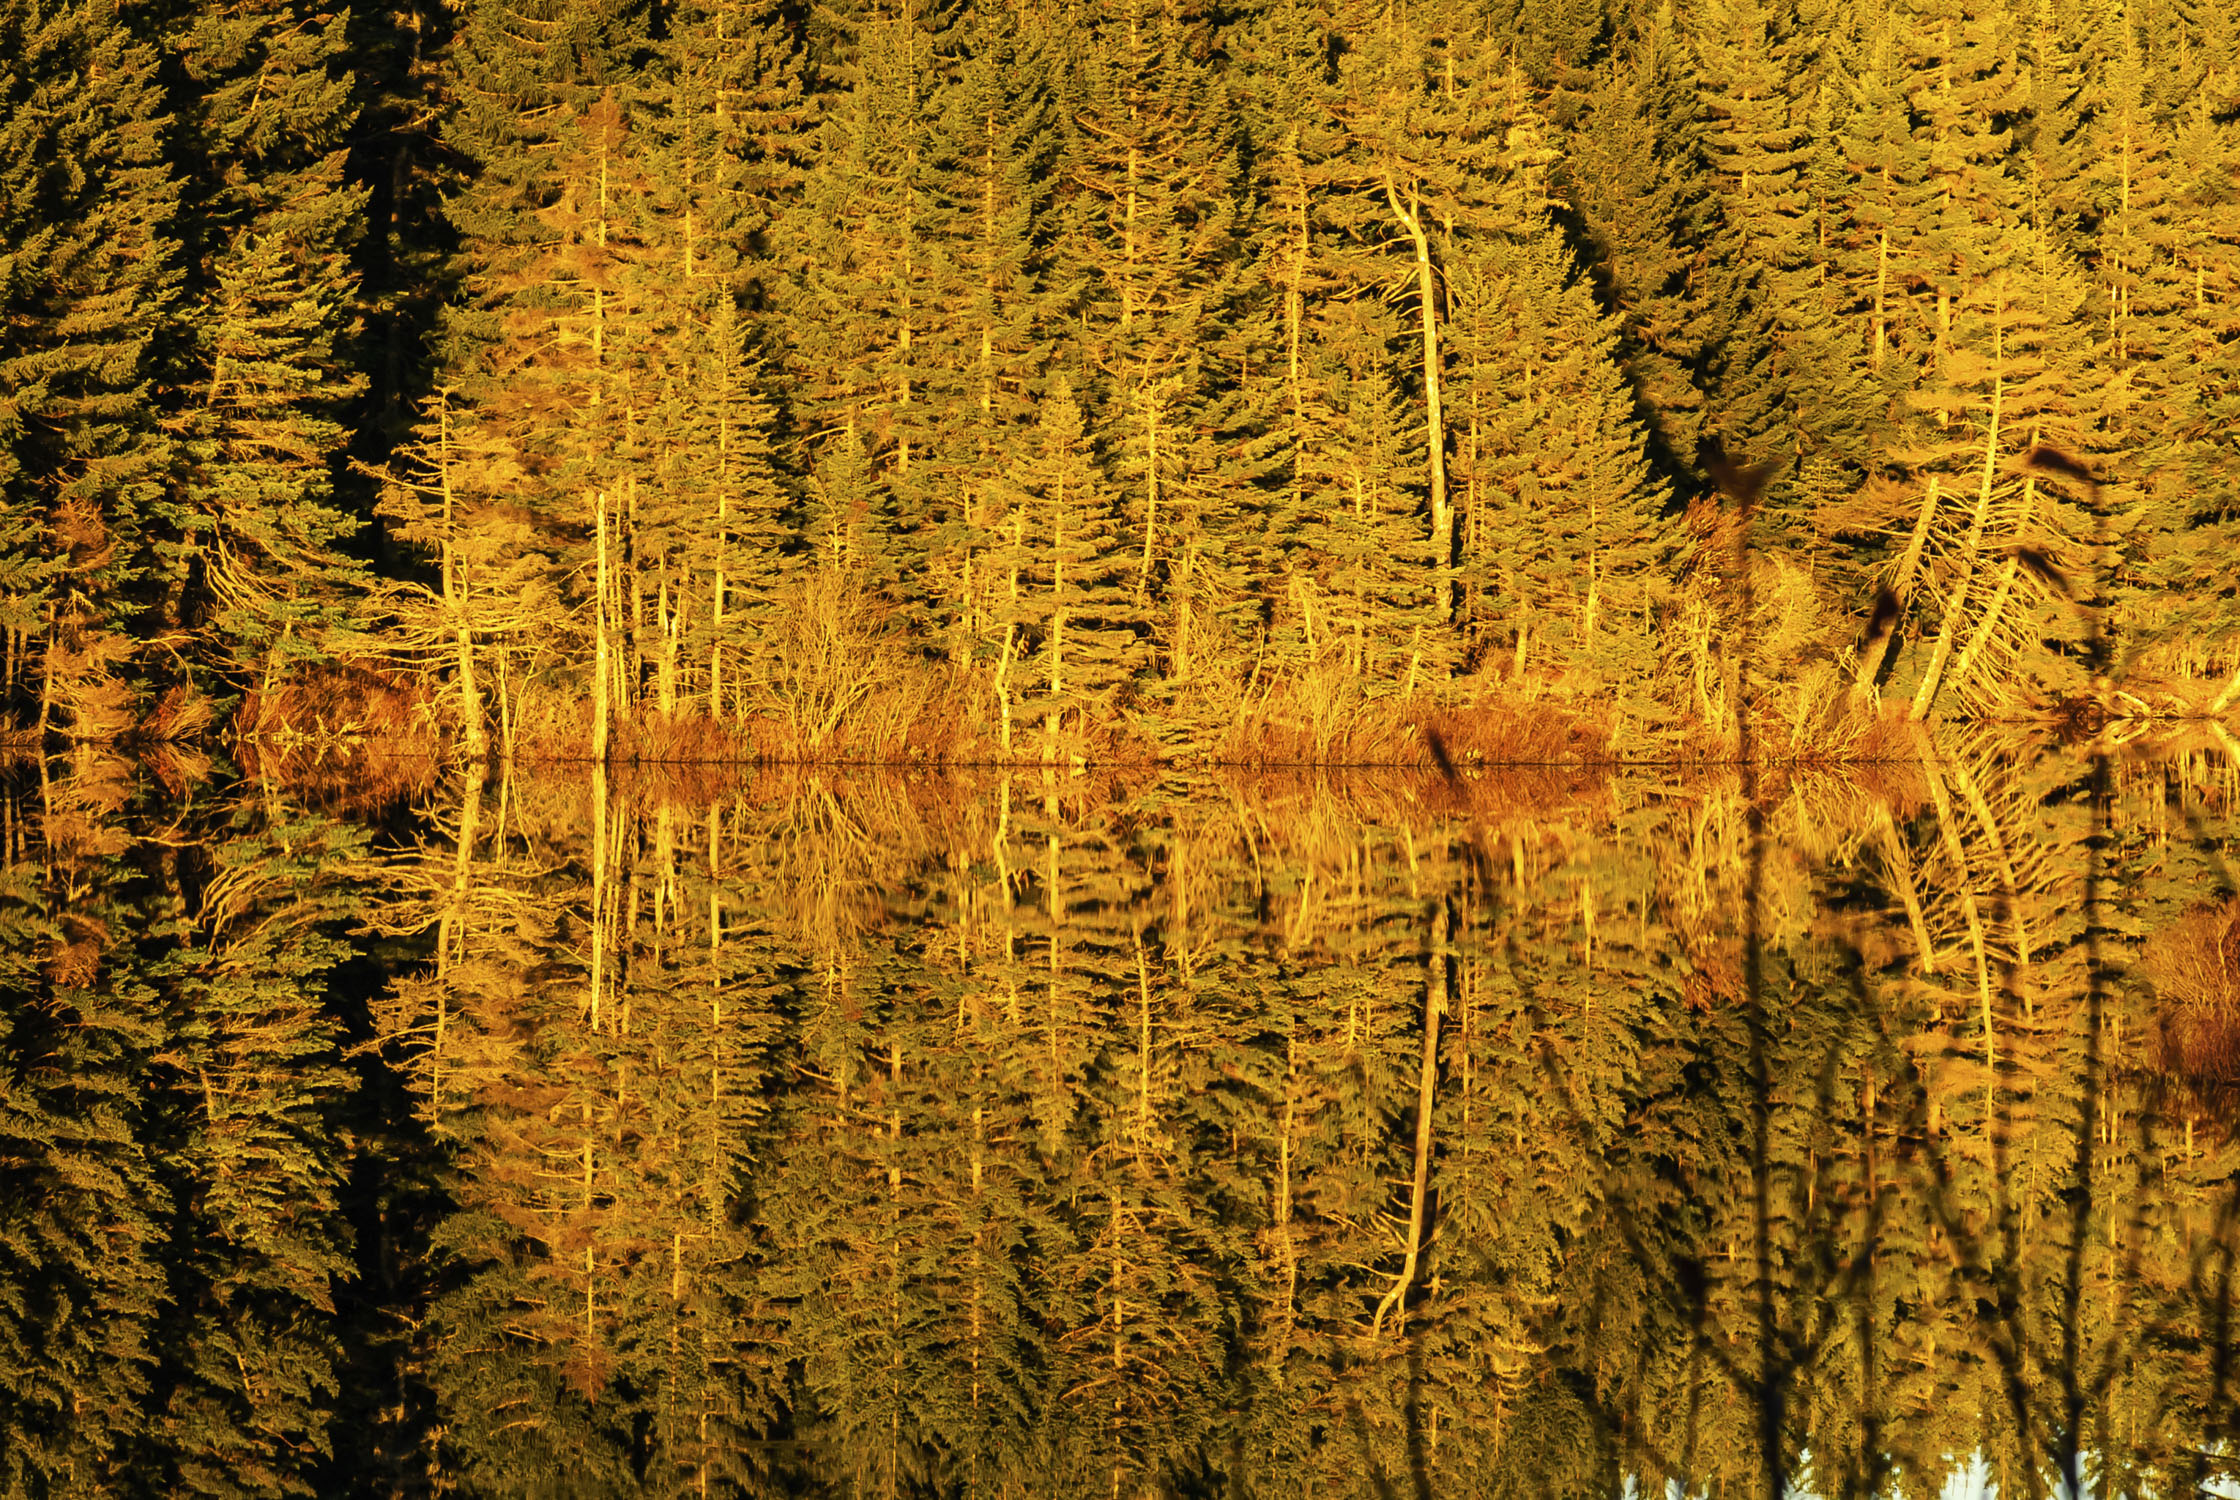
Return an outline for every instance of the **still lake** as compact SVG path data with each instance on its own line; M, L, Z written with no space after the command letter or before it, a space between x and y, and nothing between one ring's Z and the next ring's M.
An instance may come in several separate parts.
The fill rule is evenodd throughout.
M1843 767L1248 772L458 769L78 753L11 771L0 835L0 1494L1410 1496L1793 1492L1932 1496L1971 1473L2001 1493L2177 1494L2230 1479L2240 1408L2234 1253L2240 1246L2240 773L2214 733L2094 751L1987 732L1944 736L1933 760Z

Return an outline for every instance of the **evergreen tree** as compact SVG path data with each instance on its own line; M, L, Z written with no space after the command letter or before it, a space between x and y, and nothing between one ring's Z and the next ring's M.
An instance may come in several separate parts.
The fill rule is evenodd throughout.
M258 675L268 689L292 660L325 660L348 648L355 600L364 594L361 567L342 550L358 523L339 508L332 486L344 415L365 384L347 365L357 289L352 254L368 193L344 183L345 136L357 114L343 22L272 5L195 17L174 40L184 60L185 88L175 149L185 159L186 199L181 217L189 275L177 309L176 383L195 394L179 423L183 474L158 554L172 614L227 643L215 665Z
M1672 546L1660 496L1647 480L1641 435L1615 363L1616 331L1594 310L1585 287L1570 276L1563 247L1548 228L1521 242L1491 242L1450 272L1459 463L1464 513L1462 550L1471 628L1479 651L1499 658L1514 681L1536 664L1639 690L1650 676L1654 612Z
M927 231L936 263L920 368L929 415L928 460L941 472L930 488L941 529L929 566L954 604L946 644L951 660L987 671L1001 665L1001 625L991 623L1010 582L994 561L1004 546L1003 476L1013 456L1032 441L1049 348L1064 314L1066 291L1050 275L1060 131L1051 75L1051 49L1039 35L988 13L976 13L963 20L955 77L944 91L932 146Z
M1133 0L1113 0L1096 8L1074 63L1066 234L1054 254L1083 284L1079 349L1099 412L1097 439L1141 550L1133 584L1138 609L1154 621L1163 664L1189 671L1192 622L1205 612L1191 581L1197 558L1216 549L1229 516L1215 500L1206 432L1217 418L1210 408L1221 373L1207 366L1239 290L1239 167L1231 103L1210 70L1193 55L1180 16Z
M1121 517L1120 502L1094 462L1086 422L1068 383L1061 378L1044 401L1034 447L1016 461L1010 476L1020 591L1002 623L1016 627L1029 644L1017 708L1020 717L1041 722L1043 758L1054 759L1063 748L1078 755L1095 724L1108 723L1130 706L1134 681L1149 655L1138 552Z
M146 584L161 535L162 484L171 444L153 417L154 340L177 288L176 180L161 151L164 117L154 49L135 37L127 17L111 5L85 4L54 10L19 4L0 12L7 167L0 199L0 239L11 246L0 287L6 310L0 348L0 468L17 557L10 607L20 669L12 685L38 723L88 738L106 737L130 723L132 686L116 669L131 662L152 601Z
M1667 7L1658 7L1599 75L1559 166L1561 195L1580 221L1589 266L1608 309L1621 318L1621 357L1631 388L1667 461L1691 466L1701 438L1703 397L1694 372L1699 358L1693 264L1708 230L1711 184L1702 145L1704 128L1693 55Z
M330 924L342 918L346 888L331 877L360 847L360 834L329 819L251 804L238 806L195 908L174 895L158 920L177 944L154 972L168 1021L161 1069L161 1170L177 1206L159 1368L163 1456L148 1475L167 1486L212 1494L312 1493L317 1462L331 1452L337 1347L332 1321L335 1284L350 1274L347 1237L336 1203L346 1164L338 1114L349 1085L333 1020L320 1004L326 979L344 951Z

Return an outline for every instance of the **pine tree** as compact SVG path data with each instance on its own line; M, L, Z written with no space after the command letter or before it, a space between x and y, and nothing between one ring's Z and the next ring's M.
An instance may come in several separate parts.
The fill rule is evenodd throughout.
M1343 232L1394 257L1380 273L1407 278L1415 312L1406 387L1420 408L1429 562L1441 620L1452 614L1455 517L1447 474L1450 433L1442 387L1445 375L1438 280L1451 242L1515 220L1498 199L1505 189L1545 197L1544 156L1539 151L1522 179L1504 182L1499 153L1515 145L1538 146L1539 124L1519 101L1523 80L1485 50L1434 35L1411 15L1390 11L1349 18L1349 55L1341 69L1342 111L1351 138L1347 177L1352 199L1341 222ZM1517 141L1501 126L1524 132Z
M1139 610L1159 621L1156 633L1164 665L1188 670L1193 602L1192 559L1213 547L1228 518L1207 489L1212 460L1200 435L1217 419L1209 407L1218 377L1206 365L1237 292L1241 268L1236 220L1241 186L1232 112L1218 81L1192 53L1180 17L1133 0L1098 5L1074 61L1076 98L1066 171L1074 189L1067 204L1067 233L1054 253L1081 280L1082 328L1077 343L1099 414L1098 442L1141 549L1133 584Z
M197 911L187 911L182 888L165 903L160 928L179 941L153 973L163 998L168 1037L152 1087L163 1175L179 1208L168 1265L169 1305L162 1329L162 1458L150 1461L167 1486L212 1494L313 1493L316 1462L329 1453L338 1350L332 1323L334 1287L351 1272L348 1237L337 1202L347 1163L337 1115L352 1082L341 1065L338 1026L322 1004L327 977L346 951L336 932L350 889L334 877L362 848L362 833L329 819L251 803L233 807Z
M1586 257L1607 308L1621 317L1621 363L1666 464L1692 465L1701 439L1703 397L1695 376L1699 350L1691 266L1708 231L1711 186L1701 141L1704 129L1693 55L1667 7L1658 7L1601 73L1559 164L1562 197L1581 221Z
M0 885L0 1053L7 1081L0 1089L0 1379L0 1484L27 1496L59 1498L94 1486L127 1487L148 1455L146 1407L162 1346L157 1329L166 1294L163 1246L169 1204L142 1140L146 1059L161 1047L163 1027L146 963L126 935L143 929L148 913L125 854L119 812L125 790L111 765L108 775L72 776L44 789L45 837L34 844L10 794L11 841Z
M1042 757L1055 760L1062 749L1078 755L1094 725L1112 722L1129 707L1136 677L1148 663L1149 651L1137 549L1121 518L1120 502L1094 461L1086 422L1069 384L1061 377L1044 401L1034 447L1016 461L1010 476L1021 575L1018 600L1003 624L1017 627L1030 645L1016 713L1042 723Z
M1009 579L994 561L1005 545L1004 474L1014 454L1032 442L1048 353L1064 314L1065 290L1051 275L1060 126L1053 94L1050 50L1038 36L1003 17L979 12L962 21L955 77L943 93L930 153L930 198L925 226L935 262L920 368L929 415L927 460L940 474L927 488L939 533L929 566L954 604L945 644L951 660L986 672L1001 665L1000 625L990 624Z
M2213 163L2230 155L2229 126L2216 125L2202 99L2170 126L2152 113L2139 38L2127 27L2102 66L2093 121L2079 152L2083 165L2068 195L2095 230L2091 237L2095 287L2086 317L2096 326L2089 380L2098 419L2089 438L2121 480L2138 488L2109 497L2110 506L2138 511L2124 526L2114 566L2113 628L2124 637L2122 652L2197 675L2223 671L2210 665L2210 652L2228 649L2232 610L2215 556L2228 543L2233 494L2213 437L2226 384L2218 376L2219 329L2230 324L2208 286L2209 269L2226 261L2239 227L2224 174Z
M185 158L187 285L177 308L177 383L195 394L179 421L183 473L158 555L172 614L225 641L217 668L258 675L268 689L292 661L329 659L351 649L354 601L362 591L361 567L342 550L359 523L342 512L333 493L334 455L343 444L342 418L365 384L346 364L357 290L351 258L367 191L343 183L347 134L357 114L341 19L299 17L278 5L196 17L175 40L186 63L177 152Z
M1616 331L1594 308L1551 227L1521 241L1488 241L1450 270L1458 459L1469 626L1479 651L1500 658L1513 681L1537 664L1608 685L1642 685L1651 674L1652 617L1672 546L1659 492L1648 482L1642 437L1615 363Z
M654 440L638 522L658 550L660 638L656 701L663 713L676 713L683 702L704 702L711 718L735 717L742 693L767 679L791 536L791 488L777 469L770 438L777 416L766 390L767 367L750 356L744 319L730 290L719 286L667 339L659 357L661 392L648 424Z
M163 117L154 50L133 36L127 17L109 5L87 3L51 12L19 4L0 11L0 51L10 59L5 75L6 190L0 193L0 239L12 247L0 293L0 475L24 571L12 589L18 660L37 659L15 682L38 723L92 739L115 733L130 722L130 686L111 670L131 659L151 601L146 581L161 537L159 507L170 442L153 420L153 341L177 288L176 181L161 153Z
M935 561L941 518L926 502L935 472L926 424L933 419L921 375L921 335L937 316L937 261L925 233L930 212L931 131L938 105L937 17L908 4L892 15L874 8L845 20L843 84L819 125L815 163L779 233L788 279L779 299L796 427L813 464L835 440L857 443L868 459L872 511L900 549L894 575L882 581L901 590L914 632L936 633L955 606L944 594L954 575Z
M453 57L461 87L446 137L475 165L472 183L446 210L461 239L467 294L448 317L440 348L459 431L469 446L507 465L511 513L531 523L532 544L555 565L547 599L565 605L568 616L539 623L563 647L557 666L588 689L593 754L604 758L611 721L636 698L651 643L641 638L644 581L628 563L635 475L626 461L646 399L634 369L610 362L610 342L631 353L615 278L637 248L631 236L637 148L629 116L644 50L646 18L632 7L559 8L550 16L493 2L463 15Z
M1702 11L1694 23L1706 128L1702 137L1718 214L1706 247L1707 271L1701 328L1708 451L1753 463L1792 462L1821 450L1856 462L1862 455L1867 404L1857 386L1855 358L1820 293L1823 224L1811 177L1823 141L1835 124L1809 79L1811 38L1751 0ZM1796 486L1781 482L1768 496L1757 542L1799 552L1813 550Z
M1413 694L1444 676L1448 658L1448 625L1439 603L1439 576L1416 498L1426 456L1421 432L1390 371L1391 348L1406 341L1406 331L1388 309L1364 299L1334 305L1317 323L1314 371L1304 413L1313 438L1300 458L1301 498L1282 528L1293 543L1284 612L1288 630L1296 629L1297 672L1323 697L1337 682L1358 682L1368 691Z

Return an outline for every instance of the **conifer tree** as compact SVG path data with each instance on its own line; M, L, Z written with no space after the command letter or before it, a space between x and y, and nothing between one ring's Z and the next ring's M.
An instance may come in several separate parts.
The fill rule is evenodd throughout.
M1700 442L1702 397L1695 373L1699 352L1691 265L1708 231L1711 189L1701 141L1704 128L1693 54L1667 6L1646 15L1597 77L1559 167L1563 198L1581 220L1588 262L1606 306L1621 318L1620 358L1639 404L1666 459L1690 466Z
M1463 515L1462 552L1477 645L1519 680L1532 663L1583 671L1604 683L1643 684L1649 676L1653 611L1671 547L1659 494L1647 481L1642 439L1614 361L1615 331L1594 309L1584 286L1571 278L1559 240L1547 227L1520 242L1490 241L1450 273L1455 356L1454 391Z
M1216 419L1208 409L1215 381L1206 359L1238 291L1238 165L1230 103L1210 71L1192 54L1181 17L1134 0L1112 0L1097 7L1075 60L1067 234L1055 253L1082 282L1083 312L1079 348L1099 414L1097 438L1141 551L1132 585L1142 611L1159 622L1156 634L1166 663L1190 661L1191 562L1224 529L1225 513L1211 502L1209 459L1199 434Z
M349 892L332 874L352 858L363 835L328 818L240 805L196 910L188 911L183 888L171 895L162 919L180 941L153 973L164 999L168 1036L160 1062L162 1169L178 1208L163 1332L160 1472L169 1486L212 1494L312 1493L315 1463L330 1452L337 1352L332 1319L335 1285L350 1273L347 1233L336 1204L346 1163L336 1115L348 1087L333 1019L321 1004L325 981L344 951L331 929Z
M0 478L19 545L32 557L11 587L19 669L15 684L25 718L84 737L103 737L127 725L131 687L113 670L133 658L151 601L146 583L161 534L162 477L171 443L153 419L153 341L177 288L176 180L160 150L165 121L153 49L134 36L128 17L111 5L85 4L51 10L15 4L0 12L7 146L0 237L12 248L0 287Z
M184 473L167 512L162 565L171 613L227 643L215 665L257 675L268 688L292 660L321 660L348 649L355 601L364 592L360 566L343 549L358 523L342 512L332 490L343 415L365 384L347 365L357 287L351 256L368 193L343 183L347 133L357 113L341 18L300 18L287 6L271 5L195 17L179 39L187 87L176 148L185 158L187 288L177 307L178 383L194 394L180 424Z
M921 376L923 332L940 315L936 302L937 262L925 235L930 212L931 130L938 106L937 17L910 3L891 14L876 7L839 19L840 84L819 126L815 162L780 233L789 274L780 305L798 431L814 464L836 440L856 443L868 459L866 503L904 555L889 580L914 610L913 629L936 630L955 601L944 597L950 570L929 563L939 542L941 516L929 506L935 469L926 428L932 416Z
M1121 503L1095 464L1086 423L1068 382L1061 377L1044 401L1034 447L1016 461L1009 480L1016 496L1014 525L1021 577L1018 600L1003 623L1017 625L1031 646L1016 713L1041 724L1044 759L1081 745L1093 724L1110 721L1129 707L1134 681L1149 655L1137 547L1122 520Z
M549 599L566 604L570 617L560 632L567 667L587 691L595 753L603 758L610 721L637 694L643 595L638 575L624 566L634 485L622 457L635 412L608 357L610 342L623 343L613 276L629 251L635 146L629 110L645 44L646 17L629 5L520 10L497 2L466 11L453 50L461 86L447 136L474 165L473 183L446 210L461 238L468 294L448 317L440 348L462 435L511 471L508 502L556 568Z
M1032 441L1049 346L1064 315L1065 291L1050 275L1061 123L1054 102L1051 49L1036 34L993 14L978 11L960 23L955 77L943 92L932 143L927 233L935 270L920 367L929 421L927 459L940 473L930 488L941 531L927 566L942 576L941 590L956 602L945 645L952 660L988 670L1000 664L1000 626L990 622L1010 582L995 558L1005 544L1004 474L1014 454Z
M676 712L680 699L705 700L710 717L734 717L743 692L768 679L773 638L772 612L782 608L791 497L769 443L777 418L766 389L767 367L750 356L745 321L730 290L720 286L700 304L706 313L682 321L661 357L662 395L649 423L657 449L650 457L654 483L641 503L640 522L660 548L660 615L673 624L662 633L659 701L665 712Z
M0 892L0 1050L9 1082L0 1092L0 1377L0 1481L15 1493L57 1499L95 1485L125 1488L148 1456L146 1407L162 1345L157 1331L167 1293L162 1249L170 1206L142 1137L144 1068L164 1035L155 988L128 935L147 921L117 820L123 789L112 774L67 778L45 791L51 816L40 844L11 842Z
M1300 509L1286 521L1295 545L1287 584L1289 624L1299 632L1300 670L1312 677L1329 676L1406 694L1426 688L1446 673L1450 640L1437 582L1441 576L1419 510L1417 483L1426 460L1422 433L1399 393L1388 362L1393 344L1406 342L1406 332L1387 308L1364 299L1335 305L1318 321L1315 376L1304 412L1314 438L1300 462L1303 492Z
M1811 36L1751 0L1704 9L1693 21L1705 120L1704 152L1716 191L1717 217L1706 247L1708 266L1701 316L1707 450L1755 463L1802 460L1818 450L1859 462L1871 413L1858 381L1856 361L1822 295L1820 206L1810 180L1825 137L1835 124L1809 80ZM1778 483L1768 497L1759 543L1807 551L1810 521L1794 483Z
M1447 356L1442 340L1439 278L1451 243L1505 222L1496 197L1501 176L1496 125L1526 124L1512 105L1523 81L1462 38L1439 38L1409 14L1388 10L1349 17L1349 56L1341 71L1342 113L1349 135L1347 183L1352 200L1341 223L1345 233L1394 256L1388 273L1407 277L1414 311L1410 357L1402 368L1421 417L1429 562L1441 620L1452 613L1455 516L1447 473L1450 434L1443 389Z

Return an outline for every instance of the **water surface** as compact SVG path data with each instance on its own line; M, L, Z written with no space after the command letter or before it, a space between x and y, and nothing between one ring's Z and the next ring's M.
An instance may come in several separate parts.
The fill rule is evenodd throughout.
M2240 1030L2233 765L2212 747L2092 753L1974 737L1917 763L1833 769L1241 774L443 772L71 756L10 782L0 903L0 1406L10 1494L1611 1495L1672 1480L1717 1493L1930 1494L1980 1460L2001 1492L2183 1492L2233 1469L2234 1080Z

